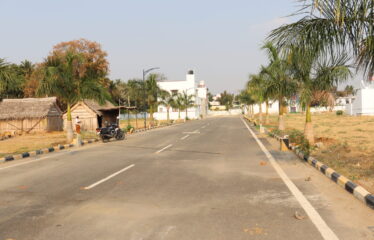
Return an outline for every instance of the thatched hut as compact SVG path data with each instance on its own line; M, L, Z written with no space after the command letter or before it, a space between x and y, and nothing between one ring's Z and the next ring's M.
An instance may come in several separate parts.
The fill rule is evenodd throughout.
M71 109L72 119L74 125L74 120L78 115L80 122L81 130L88 131L95 131L97 127L102 127L105 122L112 123L116 123L119 113L119 109L123 109L126 107L120 106L115 106L107 100L104 105L100 105L97 101L91 100L84 100L75 104ZM64 127L66 127L67 119L67 115L66 112L63 116L64 122Z
M50 97L46 98L34 98L12 99L4 99L0 104L0 133L8 132L15 134L49 131L61 131L63 126L62 113L56 102L56 97Z

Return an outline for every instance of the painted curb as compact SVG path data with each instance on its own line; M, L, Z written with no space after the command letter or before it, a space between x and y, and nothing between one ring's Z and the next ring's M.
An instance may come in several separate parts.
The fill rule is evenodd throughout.
M77 145L71 144L66 144L64 145L60 145L52 147L37 150L29 152L25 152L21 154L11 155L0 158L0 162L5 162L22 159L48 153L55 152L75 147ZM161 126L151 127L151 128L135 130L133 134L141 132L148 131L153 129L167 127L179 125L185 123L178 123L176 124L169 124ZM97 139L90 139L88 140L83 140L82 142L82 146L100 141Z
M336 183L359 200L365 204L369 207L374 210L374 195L362 187L356 184L350 180L316 159L305 154L295 145L290 144L289 149L293 151L298 157L308 163L319 171L328 178ZM270 132L265 128L269 135L281 141L283 138L274 134ZM252 121L248 117L244 116L244 118L251 122Z

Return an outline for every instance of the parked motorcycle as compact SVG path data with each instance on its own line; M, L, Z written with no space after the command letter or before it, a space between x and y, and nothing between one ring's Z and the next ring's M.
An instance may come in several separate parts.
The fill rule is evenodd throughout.
M121 129L119 128L117 124L109 124L105 127L99 128L96 129L98 135L99 135L103 142L104 142L111 139L111 138L115 138L117 140L121 140L125 139L125 132Z

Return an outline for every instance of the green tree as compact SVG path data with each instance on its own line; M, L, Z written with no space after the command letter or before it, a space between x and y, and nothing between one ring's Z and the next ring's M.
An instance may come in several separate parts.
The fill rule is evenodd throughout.
M147 102L149 110L150 116L150 121L152 125L154 122L154 112L156 112L158 107L158 97L160 93L160 89L157 83L158 81L162 81L164 78L162 75L155 73L151 74L149 74L147 79L145 83L145 86L147 94Z
M22 68L22 65L13 64L7 63L4 59L0 59L0 99L3 98L21 98L25 95L23 94L23 90L25 83L25 75Z
M253 99L259 106L259 121L261 125L263 122L263 114L262 105L266 100L267 102L267 83L264 74L259 74L257 75L253 74L249 76L249 80L247 83L247 89L253 98Z
M88 71L84 70L85 59L82 54L68 51L63 55L53 55L53 54L46 59L44 65L44 76L39 85L36 93L40 96L57 96L59 100L67 104L67 123L66 127L67 135L67 141L71 142L73 138L72 120L71 111L71 106L78 101L86 99L92 99L96 100L100 103L103 103L110 96L99 82L97 78Z
M221 96L218 100L220 103L220 105L224 105L225 106L227 111L232 107L234 99L234 95L229 93L226 91L225 91L219 95L221 95Z
M245 105L247 109L247 114L251 117L253 117L253 104L255 104L255 99L254 101L253 97L247 89L243 89L238 96L239 103Z
M278 48L283 48L292 45L314 50L312 52L320 52L327 56L333 54L338 55L342 52L352 54L355 59L359 69L363 69L370 78L374 73L374 0L302 0L301 9L296 13L302 18L294 23L284 25L272 31L268 38L276 44Z
M268 42L261 48L266 51L269 62L270 62L268 66L264 67L263 65L261 68L261 73L267 80L267 84L266 88L269 98L275 99L279 102L278 121L278 129L282 131L285 130L284 114L286 113L287 99L296 93L296 82L292 78L289 68L289 64L286 59L282 57L280 51L274 47L272 43Z
M194 99L194 97L196 96L187 94L187 91L184 91L181 95L182 100L183 108L185 111L185 120L188 120L188 108L193 107L195 102Z
M312 146L314 143L314 137L311 110L312 102L315 100L321 100L314 97L316 96L325 96L334 89L335 86L339 83L347 80L351 75L349 65L346 64L348 60L346 55L326 57L318 55L315 51L305 52L305 49L293 48L290 56L292 73L294 78L298 80L298 94L300 97L300 101L302 105L306 110L306 115L304 135Z
M162 90L161 89L160 95L161 101L160 99L159 104L161 104L166 107L167 111L167 120L169 123L170 119L170 108L172 108L175 104L175 99L168 91Z
M184 99L182 94L180 93L178 93L175 97L175 106L178 110L178 118L180 121L181 117L181 111L184 110Z

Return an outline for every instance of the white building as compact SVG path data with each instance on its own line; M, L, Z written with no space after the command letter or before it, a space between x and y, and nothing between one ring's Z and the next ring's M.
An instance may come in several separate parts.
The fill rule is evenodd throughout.
M175 96L179 93L186 93L193 96L194 104L195 106L187 109L187 117L190 119L197 119L206 116L208 107L207 100L207 89L204 81L200 81L197 85L194 72L191 70L187 73L185 81L162 81L158 82L158 86L162 89L170 92L170 94ZM159 105L158 110L154 115L155 119L160 120L167 120L167 109L165 106ZM171 121L178 119L178 109L172 108L169 113ZM184 109L180 114L181 119L186 119L186 112Z
M367 83L362 82L362 88L358 90L354 100L350 103L346 105L346 113L350 115L374 115L374 77L373 75L373 79L371 82Z

